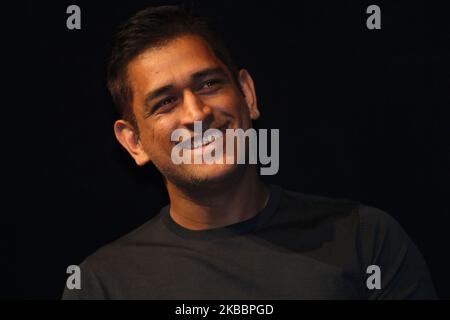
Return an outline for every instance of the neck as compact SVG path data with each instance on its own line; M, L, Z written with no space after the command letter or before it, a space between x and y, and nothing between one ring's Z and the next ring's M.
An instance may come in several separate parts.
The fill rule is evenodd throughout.
M269 196L269 190L260 179L258 175L256 166L246 166L243 173L236 180L224 182L219 185L212 186L208 185L195 187L190 189L180 188L168 181L166 184L170 200L170 215L173 220L180 225L188 229L195 230L203 230L223 227L246 220L251 218L264 208L267 203Z

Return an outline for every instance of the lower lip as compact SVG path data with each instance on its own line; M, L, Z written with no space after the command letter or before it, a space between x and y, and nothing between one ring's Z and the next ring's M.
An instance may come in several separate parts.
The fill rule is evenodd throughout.
M196 148L186 149L184 150L188 150L192 151L202 149L202 150L208 147L213 146L215 147L215 144L219 141L223 140L223 136L224 137L226 133L225 134L226 127L221 127L223 128L219 129L222 133L222 136L220 136L211 142L206 145L202 145L202 146ZM204 152L203 150L202 152Z

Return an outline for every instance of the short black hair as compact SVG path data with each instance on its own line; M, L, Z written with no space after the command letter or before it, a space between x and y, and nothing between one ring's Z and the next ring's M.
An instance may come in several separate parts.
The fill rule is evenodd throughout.
M212 28L209 21L204 17L195 13L193 9L188 9L182 5L150 7L138 12L123 24L113 38L112 48L107 70L107 84L114 103L118 110L121 117L126 120L137 129L136 119L131 106L132 100L132 92L127 75L128 64L141 53L153 47L159 47L178 37L186 35L196 35L202 37L208 44L217 56L227 67L236 80L238 71L224 42Z

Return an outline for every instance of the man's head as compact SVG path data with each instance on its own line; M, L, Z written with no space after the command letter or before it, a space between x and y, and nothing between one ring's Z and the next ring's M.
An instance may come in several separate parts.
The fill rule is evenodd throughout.
M108 69L108 86L114 101L122 116L115 124L116 137L140 166L151 161L169 181L175 184L191 185L206 182L217 182L239 172L236 164L189 164L175 165L171 159L171 151L177 142L170 141L173 130L182 128L194 131L194 121L202 121L203 131L209 128L216 128L221 130L241 128L245 130L251 127L251 120L259 117L253 82L246 70L237 70L226 48L221 41L208 27L205 21L176 6L151 8L143 10L127 21L116 36Z

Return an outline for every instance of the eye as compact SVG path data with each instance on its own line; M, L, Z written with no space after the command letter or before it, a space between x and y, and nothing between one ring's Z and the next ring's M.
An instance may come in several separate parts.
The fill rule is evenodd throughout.
M172 102L173 102L174 99L172 98L168 98L160 102L160 105L163 106L170 104Z
M170 108L176 101L177 100L173 97L169 97L164 99L159 102L154 106L153 110L157 112L162 110L163 111Z
M209 88L216 84L218 82L215 80L210 80L206 81L203 85L203 88Z
M214 92L215 90L219 89L219 85L221 82L221 80L217 79L210 79L212 80L208 80L202 83L199 90L206 93Z

